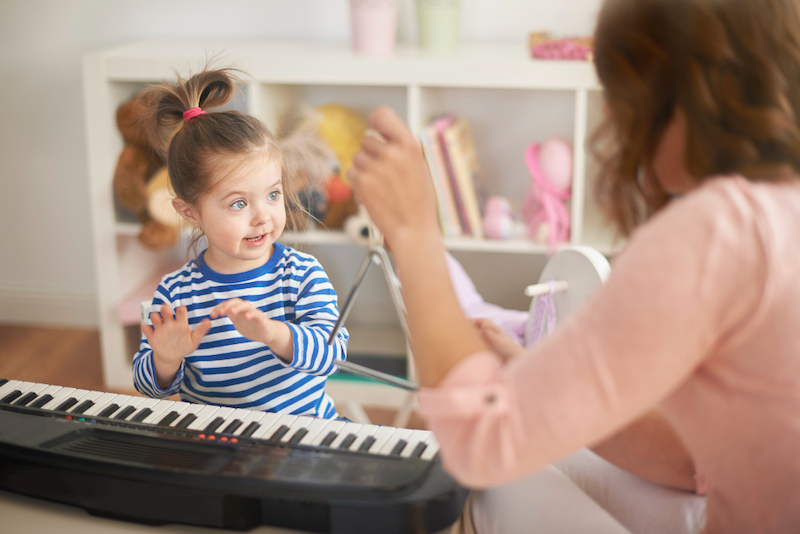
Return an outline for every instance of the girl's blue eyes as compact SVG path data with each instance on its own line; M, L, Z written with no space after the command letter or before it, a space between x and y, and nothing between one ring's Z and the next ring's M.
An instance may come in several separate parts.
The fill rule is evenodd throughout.
M231 203L230 207L236 210L240 210L245 208L247 206L247 202L241 199ZM280 193L279 191L273 191L268 194L268 200L273 201L278 200Z

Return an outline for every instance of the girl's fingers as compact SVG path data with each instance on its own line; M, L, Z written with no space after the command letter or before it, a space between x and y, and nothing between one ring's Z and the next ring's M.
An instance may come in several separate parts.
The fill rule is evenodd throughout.
M146 324L142 324L141 326L141 330L145 337L149 340L153 333L154 333L154 329L148 325Z
M211 321L207 318L198 324L195 328L191 333L191 337L194 343L199 344L202 338L207 334L211 327Z
M188 322L188 312L186 306L180 306L175 310L175 315L176 321L183 323L184 322Z
M163 304L160 309L160 313L162 322L166 323L172 321L174 318L174 313L172 308L167 304Z
M160 312L155 311L151 311L149 315L150 315L150 320L154 327L159 326L163 324L162 316L161 316Z

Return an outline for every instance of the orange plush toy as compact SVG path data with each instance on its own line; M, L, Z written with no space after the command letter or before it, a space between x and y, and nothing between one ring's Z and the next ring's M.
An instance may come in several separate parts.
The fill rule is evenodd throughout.
M116 115L117 126L123 137L125 144L120 154L115 171L113 181L115 199L118 205L134 214L143 226L138 238L144 246L153 250L163 250L171 247L178 242L178 226L165 224L153 218L148 208L148 182L165 163L150 145L143 129L141 120L149 107L147 102L135 95L132 99L120 105Z

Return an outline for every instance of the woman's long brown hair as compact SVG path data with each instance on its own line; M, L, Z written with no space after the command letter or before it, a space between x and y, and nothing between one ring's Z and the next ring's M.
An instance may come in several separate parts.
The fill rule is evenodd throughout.
M681 109L687 117L686 169L699 181L715 175L739 173L753 180L778 180L800 172L800 2L795 0L606 0L601 9L594 38L594 60L607 108L606 118L592 136L591 148L602 166L597 192L600 203L622 234L627 235L654 211L665 205L669 197L651 173L652 158L662 133L676 109Z

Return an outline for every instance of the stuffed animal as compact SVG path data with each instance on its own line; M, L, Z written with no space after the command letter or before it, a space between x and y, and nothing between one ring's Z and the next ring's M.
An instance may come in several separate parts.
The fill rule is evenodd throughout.
M527 228L529 237L538 242L546 242L550 253L554 252L558 243L568 241L570 229L570 213L565 203L571 196L572 164L572 145L563 139L553 137L542 143L532 143L525 152L525 160L532 179L526 194L522 208L522 218Z
M147 185L156 172L164 166L164 162L150 145L141 123L150 103L136 95L118 107L116 115L117 125L125 143L118 159L113 179L114 196L118 205L135 215L142 227L137 239L146 247L155 250L163 250L171 247L178 241L178 230L176 225L165 224L154 218L149 210Z
M484 234L487 238L501 240L510 239L525 236L525 227L518 219L508 199L501 196L490 196L487 200L484 206L483 228Z
M352 164L353 156L358 152L367 129L366 121L355 111L340 104L327 104L318 107L287 111L279 119L279 130L288 133L283 140L284 152L288 148L300 163L300 197L302 205L312 220L327 228L342 228L346 219L357 214L358 209L346 175ZM302 162L302 153L309 150L318 157L306 158L306 163ZM305 221L296 229L303 229L310 221ZM319 140L315 143L308 144L314 138ZM314 162L310 167L308 161ZM298 150L291 150L293 146Z

